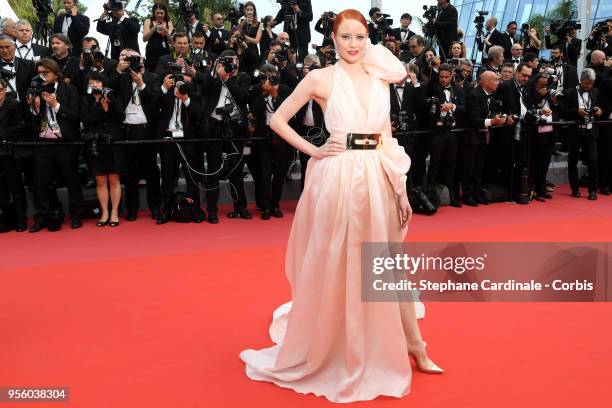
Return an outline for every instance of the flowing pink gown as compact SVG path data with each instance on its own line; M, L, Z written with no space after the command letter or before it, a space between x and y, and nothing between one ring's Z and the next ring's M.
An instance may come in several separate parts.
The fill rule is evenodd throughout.
M362 242L403 242L408 228L401 228L396 198L397 194L405 194L405 179L411 162L404 150L390 134L385 133L385 124L390 112L389 82L401 81L406 75L405 68L385 47L368 43L363 63L370 80L370 102L367 113L363 110L349 74L337 63L333 68L332 89L325 114L326 125L332 135L345 135L349 133L383 133L383 143L378 150L351 150L320 160L311 159L308 164L304 190L297 207L288 243L285 268L292 290L292 301L281 306L274 312L270 335L276 345L260 350L243 350L239 356L246 364L246 373L253 380L268 381L304 394L313 393L334 402L348 402L373 399L380 395L400 397L410 392L411 368L398 302L361 302L360 246ZM423 304L417 304L417 316L424 316Z

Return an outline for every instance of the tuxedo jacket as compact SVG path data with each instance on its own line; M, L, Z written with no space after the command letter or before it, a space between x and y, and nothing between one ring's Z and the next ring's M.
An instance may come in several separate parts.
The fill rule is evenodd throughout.
M107 86L114 89L117 89L115 85L119 77L119 73L116 70L118 62L109 58L105 58L102 64L103 70L101 73L107 78ZM76 83L79 92L84 95L87 85L86 81L88 76L90 72L92 72L90 68L81 69L79 65L78 78L78 86Z
M312 109L314 122L314 126L322 129L325 134L329 133L325 126L324 113L320 105L314 100L312 102ZM308 106L308 102L300 109L296 115L295 122L298 128L298 129L303 127L303 121L307 112Z
M140 23L135 17L127 17L119 24L113 21L111 23L101 19L97 23L97 31L102 34L108 35L111 42L111 58L118 61L121 50L128 48L135 50L136 52L140 52L139 48L138 37L140 30ZM120 46L115 46L114 43L117 38L120 42Z
M62 61L58 60L55 56L50 57L57 62L64 77L70 80L70 84L76 87L80 85L80 65L79 57L70 54Z
M561 42L566 59L569 64L577 68L577 62L581 52L582 43L578 38L573 38L568 45L565 41ZM558 43L552 43L550 35L545 35L545 45L548 50ZM587 40L586 48L589 49L589 41Z
M75 16L71 16L72 21L68 30L68 36L72 44L72 55L80 56L82 49L82 39L88 35L90 28L90 19L86 16L78 13ZM63 24L66 17L65 12L57 16L54 22L53 33L62 33Z
M504 41L503 34L495 28L488 38L488 40L491 45L487 45L484 38L487 33L484 33L483 37L477 40L478 48L479 52L484 50L488 51L492 46L504 46Z
M398 42L401 42L401 28L396 28L392 30L393 34L393 35ZM406 41L416 34L415 33L409 29L406 31L408 32L407 34Z
M211 52L219 56L223 51L227 49L227 42L229 39L229 31L223 28L218 29L213 26L211 26L209 30L210 36L207 36L205 46L206 50Z
M33 60L34 58L37 60L47 57L51 55L49 48L41 45L32 43L30 51L22 50L16 44L17 48L14 56L24 59L28 59Z
M234 76L230 77L225 83L233 99L241 110L246 114L246 106L249 101L249 88L251 81L250 75L243 72L239 72ZM220 78L216 76L206 75L206 79L202 87L202 92L203 120L206 121L214 111L218 102L221 93L222 85Z
M495 94L495 98L502 101L501 113L512 115L520 115L521 111L520 94L514 79L501 82ZM523 93L523 103L527 105L527 91L525 86Z
M579 81L576 67L572 65L568 64L563 64L563 89L569 89L574 87L578 85Z
M377 44L378 42L378 29L370 22L368 25L369 38L370 38L372 44ZM385 37L394 35L392 30L391 28L387 28L384 35Z
M296 33L300 48L308 48L311 38L310 23L313 19L311 0L297 0L297 4L301 10L297 14L297 26ZM282 6L274 20L278 24L284 21L284 16L288 14L293 15L293 10L285 6ZM296 39L292 29L290 23L284 23L283 30L285 32L290 33L290 38L291 46L297 48Z
M436 31L436 35L442 44L450 45L454 41L458 40L457 26L458 24L458 14L457 10L454 6L449 4L446 8L441 10L438 15L434 24ZM444 47L445 53L450 48L446 46Z
M79 125L79 111L80 97L75 86L66 84L62 82L58 82L56 94L57 101L60 103L60 107L56 115L56 119L60 128L62 134L62 138L67 141L76 140L80 138ZM46 113L46 104L44 100L41 100L41 108L39 114L31 114L32 120L32 127L33 137L38 138L40 133L43 117Z
M193 87L189 92L190 104L189 106L182 105L181 110L181 121L184 131L184 138L198 138L201 134L196 130L201 120L202 108L201 99ZM161 138L166 136L170 120L174 112L175 103L176 99L174 95L174 86L165 93L161 92L160 103L160 110L158 126L158 134Z
M266 98L261 89L261 85L255 85L251 90L251 97L249 103L250 111L255 118L255 137L267 137L269 128L266 124ZM285 100L292 92L291 88L285 85L279 84L277 99L273 103L274 110L276 111ZM295 128L296 122L295 117L289 122ZM278 138L280 136L272 136Z
M143 75L143 80L146 88L139 92L140 99L142 108L146 117L148 126L156 125L159 118L159 114L160 102L163 94L161 90L161 82L159 76L154 73L146 72ZM122 109L125 112L134 94L131 75L128 73L124 73L118 77L117 87L113 88L117 91L121 103Z
M511 38L508 33L504 32L501 37L501 44L499 44L503 47L504 51L504 60L506 61L510 61L512 60L512 56L511 49L513 45L512 39ZM517 43L516 39L514 39L514 43Z
M453 115L456 119L456 127L462 127L464 118L467 111L464 92L462 88L454 84L450 84L450 102L456 105ZM440 104L446 103L446 96L443 87L438 83L431 83L429 87L429 97L434 97L438 98ZM432 127L435 127L436 122L440 120L441 114L439 107L436 113L432 118L430 115Z
M560 100L559 105L561 113L564 119L569 121L576 120L580 120L580 117L578 113L578 90L575 87L564 90L563 96ZM599 101L600 93L598 89L594 87L591 92L591 106L597 106L601 108L599 105ZM600 119L604 118L601 115Z
M35 65L32 61L19 58L15 57L13 61L14 66L14 70L16 74L15 81L17 89L15 90L17 93L21 102L24 107L26 106L27 94L27 90L30 86L32 78L35 76Z
M389 84L390 88L390 101L391 113L397 114L402 110L409 114L416 114L416 127L420 128L427 122L426 113L427 111L425 102L426 98L426 86L424 83L420 83L419 87L416 87L411 83L404 83L404 88L401 103L399 97L396 84Z
M30 135L29 126L29 120L26 124L23 106L15 99L11 98L5 98L4 102L0 108L0 140L17 140L26 137ZM16 146L12 148L12 153L15 158L23 158L29 156L31 153L31 148L26 146Z
M467 112L467 125L474 128L475 130L471 132L467 132L466 137L469 144L479 144L484 143L485 137L485 133L477 130L485 128L485 120L490 118L490 111L487 101L493 99L493 93L488 97L481 86L477 86L469 93L466 100Z

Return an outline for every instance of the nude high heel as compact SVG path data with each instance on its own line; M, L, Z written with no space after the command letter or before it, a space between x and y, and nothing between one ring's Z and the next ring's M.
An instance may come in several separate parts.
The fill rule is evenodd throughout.
M436 374L441 374L445 371L433 362L427 355L425 348L426 343L423 341L421 341L418 346L408 344L408 354L414 358L417 366L418 370L425 373Z

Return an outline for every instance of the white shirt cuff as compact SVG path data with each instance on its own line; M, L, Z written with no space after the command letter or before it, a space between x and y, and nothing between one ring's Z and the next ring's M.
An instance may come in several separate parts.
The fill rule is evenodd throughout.
M163 93L163 94L167 94L168 92L168 91L162 84L161 89Z
M146 85L144 82L143 84L140 88L139 86L138 89L139 91L143 91L146 87Z
M188 98L184 101L183 102L184 106L189 107L190 103L190 98Z
M491 125L491 119L485 119L485 120L484 124L486 128L490 127Z
M57 114L59 110L60 106L60 103L56 103L58 104L54 107L56 108L53 108L53 112Z

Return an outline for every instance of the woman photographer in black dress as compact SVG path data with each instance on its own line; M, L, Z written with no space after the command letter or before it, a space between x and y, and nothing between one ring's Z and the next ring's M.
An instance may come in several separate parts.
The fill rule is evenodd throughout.
M158 3L154 3L152 10L152 15L144 21L143 28L143 41L147 43L145 53L146 59L145 66L147 70L152 72L157 68L158 61L161 56L170 54L171 34L174 30L166 5Z
M258 21L256 7L254 3L250 1L246 1L244 8L244 12L245 16L239 25L241 33L244 37L247 47L245 51L245 56L243 60L243 66L244 72L251 74L258 68L260 61L260 55L258 45L262 38L262 24Z
M101 216L97 226L101 227L107 225L114 227L119 225L119 206L121 195L120 174L126 174L128 169L127 160L122 146L111 143L123 139L122 123L125 118L125 110L121 108L121 103L106 86L106 77L99 72L91 72L87 78L87 91L81 102L81 117L84 127L84 138L86 142L86 156L89 169L96 179L97 187L97 194L101 210ZM109 196L111 203L111 209L109 215Z

